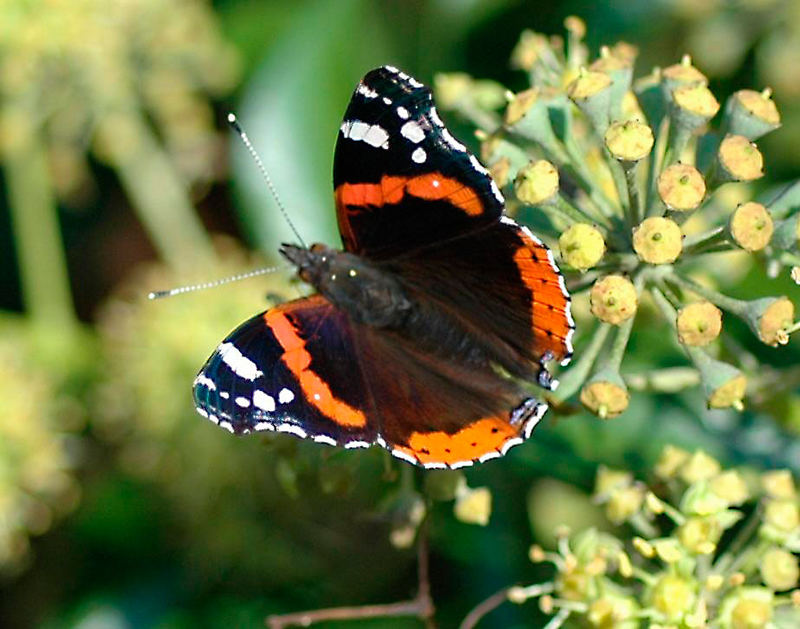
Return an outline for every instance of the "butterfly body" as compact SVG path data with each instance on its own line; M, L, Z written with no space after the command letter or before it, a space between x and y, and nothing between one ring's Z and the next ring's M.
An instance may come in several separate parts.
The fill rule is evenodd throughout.
M297 267L299 276L316 290L315 294L275 307L242 324L222 342L195 379L194 396L199 413L232 432L277 431L347 448L381 445L403 460L429 467L457 467L498 457L530 435L546 408L523 382L531 380L548 389L556 386L545 365L551 361L566 363L571 354L572 321L567 291L549 250L532 234L505 215L502 195L486 171L441 123L428 88L395 68L383 67L368 73L356 88L340 129L334 160L334 194L344 251L317 244L308 249L285 244L280 252Z

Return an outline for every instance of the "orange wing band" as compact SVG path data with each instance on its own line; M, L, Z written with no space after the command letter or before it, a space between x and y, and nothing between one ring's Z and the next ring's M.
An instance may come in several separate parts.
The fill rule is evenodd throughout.
M406 445L397 445L393 448L416 459L423 465L430 463L443 463L449 465L462 462L475 460L488 453L501 450L502 446L511 439L519 436L518 431L506 421L498 417L489 417L475 422L452 434L440 431L422 433L418 432L412 433Z
M550 262L547 248L526 237L526 243L515 252L514 260L518 267L523 281L533 294L532 323L534 330L534 344L538 354L542 355L549 350L555 358L561 360L569 354L567 339L572 329L572 325L568 316L569 302L562 289L561 278Z
M296 378L307 400L321 412L338 424L351 428L361 428L366 426L367 418L363 413L335 397L326 383L314 372L309 367L311 363L311 356L305 347L305 343L286 315L279 309L273 309L264 314L265 321L285 352L281 360Z
M446 177L438 172L411 177L393 176L386 175L377 183L342 183L335 189L336 205L341 208L353 208L380 207L384 205L400 203L406 194L430 201L445 200L471 216L480 216L484 211L484 206L478 195L468 186L455 179Z

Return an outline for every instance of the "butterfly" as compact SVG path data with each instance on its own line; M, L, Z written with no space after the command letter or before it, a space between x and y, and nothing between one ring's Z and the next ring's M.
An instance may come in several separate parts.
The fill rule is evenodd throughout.
M381 445L399 459L428 468L456 468L499 457L529 436L548 407L522 384L531 380L547 390L556 386L545 365L551 361L569 362L574 327L568 293L550 250L533 234L504 213L504 198L484 166L443 125L428 87L392 66L370 70L356 87L339 130L333 165L334 198L343 251L317 243L309 248L283 244L280 253L296 267L300 278L316 290L312 295L273 307L243 323L223 340L196 376L193 391L198 413L231 432L277 431L346 449Z

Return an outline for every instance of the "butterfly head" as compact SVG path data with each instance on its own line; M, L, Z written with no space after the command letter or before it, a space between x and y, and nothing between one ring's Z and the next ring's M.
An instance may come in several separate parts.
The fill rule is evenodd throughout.
M293 245L284 244L279 252L297 267L299 278L310 284L338 307L346 311L356 320L379 327L396 326L401 323L410 307L410 303L398 282L392 275L356 255L332 249L322 244L315 244L307 249Z

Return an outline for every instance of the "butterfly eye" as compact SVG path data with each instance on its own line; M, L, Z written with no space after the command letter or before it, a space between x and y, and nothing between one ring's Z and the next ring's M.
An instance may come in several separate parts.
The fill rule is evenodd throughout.
M304 268L299 270L298 275L302 281L306 282L307 283L312 283L312 277L310 272L308 268Z

